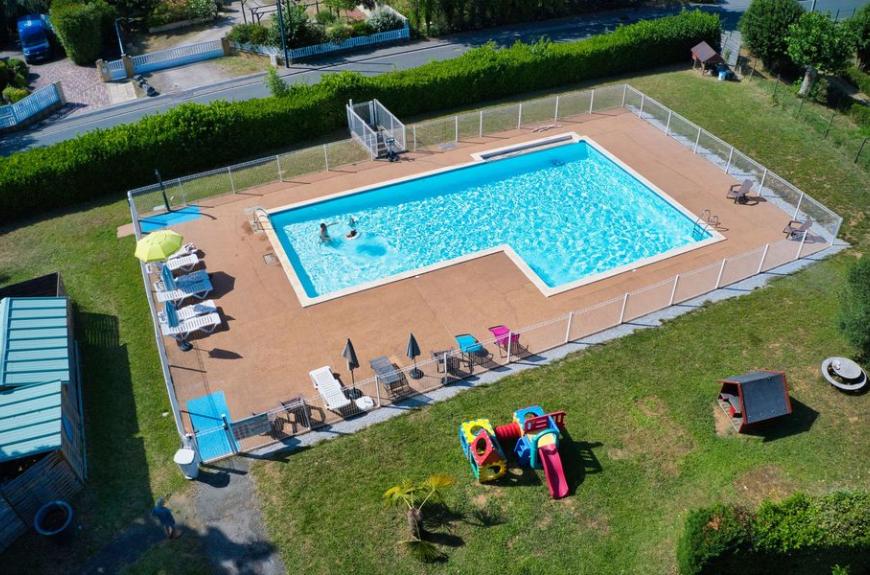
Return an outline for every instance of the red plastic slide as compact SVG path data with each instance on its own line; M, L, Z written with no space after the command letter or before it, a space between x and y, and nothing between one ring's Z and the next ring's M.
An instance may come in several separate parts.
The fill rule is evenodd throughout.
M568 484L565 477L561 460L558 450L555 444L551 444L539 448L538 453L544 471L547 484L551 497L555 499L561 499L568 495Z

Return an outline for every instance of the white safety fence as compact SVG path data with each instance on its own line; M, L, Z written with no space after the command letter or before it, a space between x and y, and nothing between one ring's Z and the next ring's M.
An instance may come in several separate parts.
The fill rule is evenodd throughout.
M227 424L226 433L233 433L235 449L245 452L388 404L414 399L425 402L425 393L478 373L518 361L533 362L541 360L541 353L569 342L593 341L599 332L689 300L823 250L834 242L843 218L739 150L628 85L619 84L585 91L573 92L431 120L408 127L408 150L431 153L497 134L503 136L517 130L537 130L598 113L625 108L735 178L752 178L760 195L794 219L812 222L808 229L736 256L729 257L600 303L528 326L519 327L505 338L481 338L479 348L467 354L457 349L443 350L413 365L396 365L393 373L354 382L343 387L349 404L341 409L329 409L315 393L291 398L243 420ZM285 181L342 164L370 162L371 155L353 140L346 141L295 151L165 182L163 191L156 184L128 192L136 233L141 236L140 217L162 206L164 190L174 207L204 197L235 192L276 181ZM172 402L176 397L161 336L155 331L167 386ZM153 314L155 306L143 267L146 289Z

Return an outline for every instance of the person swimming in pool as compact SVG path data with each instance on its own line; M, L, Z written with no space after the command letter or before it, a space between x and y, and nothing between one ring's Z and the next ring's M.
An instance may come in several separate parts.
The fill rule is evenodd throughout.
M345 236L348 239L356 239L359 235L359 234L356 228L356 221L354 217L350 215L348 222L349 230Z
M324 243L331 241L331 238L328 232L328 226L331 225L324 222L323 221L320 225L319 237L321 242Z

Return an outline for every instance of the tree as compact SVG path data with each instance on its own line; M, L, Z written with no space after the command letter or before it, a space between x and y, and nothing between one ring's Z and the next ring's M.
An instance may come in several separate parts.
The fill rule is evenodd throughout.
M856 347L863 358L870 359L870 257L864 256L849 270L845 289L840 294L839 326L849 342Z
M870 64L870 4L865 4L862 8L855 13L852 18L847 21L847 25L853 36L856 50L861 69L866 69Z
M844 70L852 53L854 45L850 31L842 24L835 22L826 14L815 12L803 14L797 23L792 24L789 28L786 40L788 47L788 54L795 64L805 67L805 75L799 92L800 96L807 96L814 83L818 72L835 74Z
M786 36L790 25L796 23L804 12L802 7L794 0L753 0L741 19L739 26L745 42L750 51L761 59L766 68L775 72L787 70L791 64L787 50Z
M418 484L406 480L397 485L390 488L383 495L385 502L404 509L411 538L401 542L409 551L413 555L421 560L430 561L440 558L443 554L429 541L425 541L426 532L424 528L424 519L423 510L428 503L442 502L445 490L454 484L454 479L447 475L435 474Z

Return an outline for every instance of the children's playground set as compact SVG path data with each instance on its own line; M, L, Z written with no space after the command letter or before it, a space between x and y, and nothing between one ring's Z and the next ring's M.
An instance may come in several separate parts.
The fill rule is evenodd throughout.
M559 444L564 426L565 411L547 413L539 406L531 406L514 411L512 423L493 428L489 419L477 419L463 422L459 428L460 444L469 462L473 474L481 483L494 482L506 474L508 466L502 445L512 445L515 458L520 467L543 470L551 498L558 499L567 496L569 490L559 452Z

